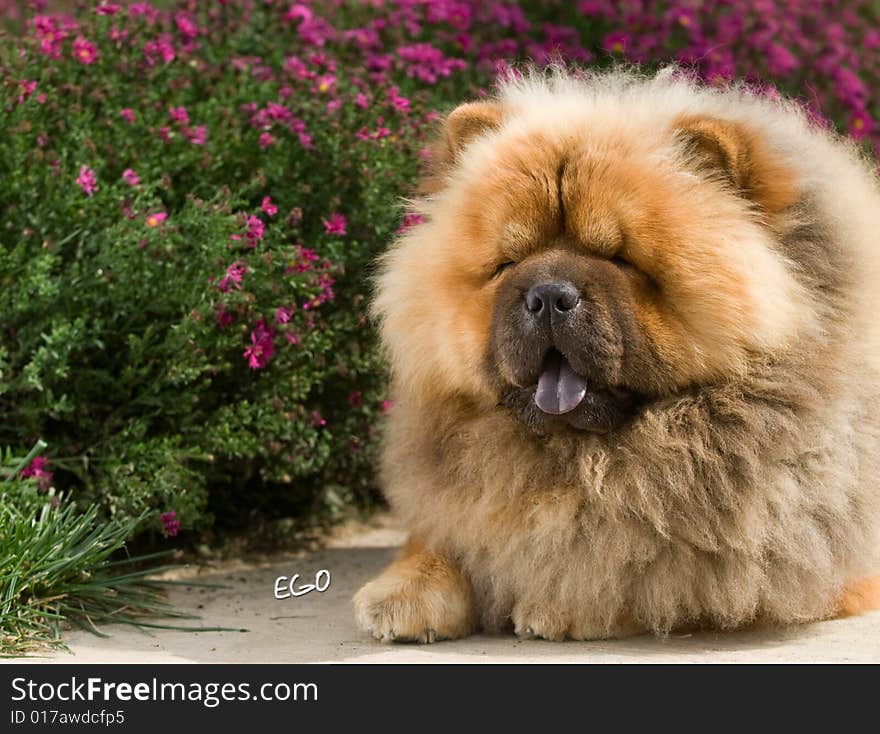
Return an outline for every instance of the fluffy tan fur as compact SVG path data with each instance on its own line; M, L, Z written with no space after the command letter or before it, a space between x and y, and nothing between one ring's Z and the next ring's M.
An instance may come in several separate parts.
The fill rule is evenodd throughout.
M420 209L427 221L402 236L381 261L375 308L392 369L394 402L383 463L384 487L393 508L419 541L354 599L359 625L383 640L464 636L475 628L556 639L588 639L698 625L732 628L757 621L802 622L862 610L879 596L865 579L880 572L880 433L878 321L874 313L880 277L880 194L873 171L851 145L809 124L795 106L734 90L705 89L671 70L649 78L623 71L593 75L534 73L503 85L496 99L463 107L449 117ZM566 209L567 236L593 257L624 254L647 278L633 284L633 315L657 345L665 368L652 376L653 398L631 423L606 435L575 432L537 436L502 408L484 364L498 282L489 276L499 261L540 257L560 233L553 231L560 206Z

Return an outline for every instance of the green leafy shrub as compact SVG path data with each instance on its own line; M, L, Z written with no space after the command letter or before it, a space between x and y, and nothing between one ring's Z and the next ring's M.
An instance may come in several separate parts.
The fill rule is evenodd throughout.
M150 626L169 626L145 621L145 617L192 618L164 602L164 583L147 579L148 572L138 567L139 558L111 559L120 551L144 518L101 521L97 506L79 507L62 498L50 485L52 474L45 472L43 457L34 457L45 444L39 443L25 459L19 460L8 450L0 452L0 491L4 500L0 503L0 657L21 655L50 646L61 645L61 630L64 623L96 631L96 624L110 622ZM153 567L151 573L164 569Z

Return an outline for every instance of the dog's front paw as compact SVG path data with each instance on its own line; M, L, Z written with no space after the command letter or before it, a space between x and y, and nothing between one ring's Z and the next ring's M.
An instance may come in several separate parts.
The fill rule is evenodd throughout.
M569 623L564 616L547 609L543 609L537 606L517 604L514 609L511 617L514 627L515 634L522 639L530 639L539 638L554 641L564 640L569 634Z
M611 624L605 624L588 617L570 616L553 610L548 604L528 604L520 603L514 607L511 617L516 635L523 639L531 639L538 638L553 641L561 641L566 639L581 640L615 639L640 634L646 630L626 616L617 619Z
M359 627L382 642L405 641L431 643L437 640L465 637L473 631L475 615L473 597L469 584L453 566L441 556L423 552L396 561L376 579L366 584L354 597L355 616Z

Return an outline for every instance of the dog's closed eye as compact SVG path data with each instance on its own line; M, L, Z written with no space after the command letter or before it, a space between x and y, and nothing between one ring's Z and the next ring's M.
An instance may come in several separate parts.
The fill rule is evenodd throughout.
M490 277L491 280L497 278L507 270L515 266L517 264L513 261L506 261L497 265Z

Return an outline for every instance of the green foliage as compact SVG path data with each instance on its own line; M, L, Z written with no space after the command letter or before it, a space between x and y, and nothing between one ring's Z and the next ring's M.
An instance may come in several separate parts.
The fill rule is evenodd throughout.
M148 580L137 564L146 559L128 558L113 561L144 517L103 522L95 505L82 509L67 501L38 479L21 476L21 471L45 444L39 443L24 460L17 459L7 450L0 453L1 499L0 506L0 656L14 656L61 644L62 622L96 631L95 624L109 622L153 626L144 617L192 618L175 610L164 601L162 582ZM163 570L153 567L151 573Z

